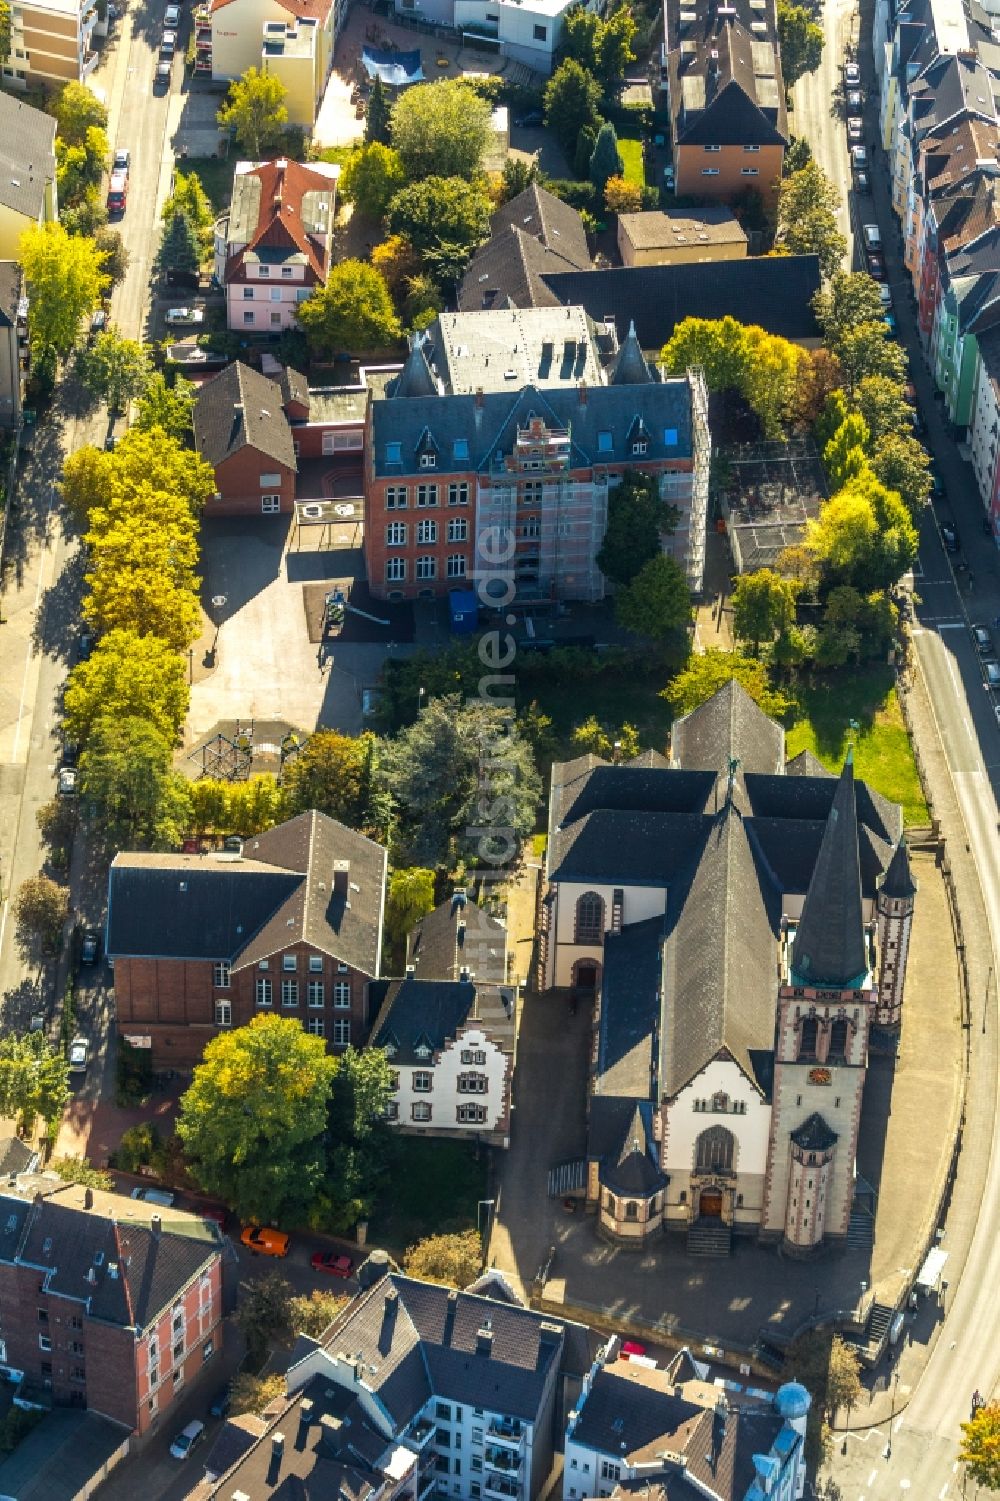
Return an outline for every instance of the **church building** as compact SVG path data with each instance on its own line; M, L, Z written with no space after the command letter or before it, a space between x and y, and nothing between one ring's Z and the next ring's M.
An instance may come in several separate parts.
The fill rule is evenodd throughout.
M853 1198L856 1150L871 1026L899 1027L916 889L902 835L902 810L855 778L851 752L837 778L807 751L786 762L783 732L735 681L674 725L670 760L651 752L616 766L591 755L553 767L540 963L545 987L570 987L593 1000L595 1027L583 1187L603 1236L638 1247L667 1230L686 1232L691 1250L726 1251L735 1232L778 1243L790 1254L809 1255L825 1243L845 1242Z

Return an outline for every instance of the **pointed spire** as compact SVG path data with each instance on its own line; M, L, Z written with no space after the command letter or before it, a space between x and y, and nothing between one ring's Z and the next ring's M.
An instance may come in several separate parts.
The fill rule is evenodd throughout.
M879 895L892 899L908 899L916 894L917 886L912 874L905 840L901 836L879 888Z
M644 356L636 334L634 320L629 325L628 333L619 350L609 374L609 385L654 383L654 376Z
M849 750L835 793L794 940L791 962L792 984L848 989L860 987L869 970L863 917L856 806L853 772L853 750Z
M435 380L430 368L424 348L425 341L423 334L416 334L413 339L407 359L390 393L392 397L415 397L432 396L438 394Z

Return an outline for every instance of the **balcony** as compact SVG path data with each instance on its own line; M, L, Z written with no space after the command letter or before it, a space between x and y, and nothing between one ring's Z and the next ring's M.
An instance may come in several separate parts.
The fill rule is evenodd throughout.
M413 1446L418 1453L427 1448L436 1433L436 1425L425 1418L416 1418L402 1434L403 1441Z
M100 54L94 51L86 50L81 65L81 77L85 78L94 71L97 66L100 59Z
M487 1428L487 1433L491 1442L497 1443L508 1446L517 1451L522 1450L525 1434L524 1425L517 1421L507 1422L496 1419L491 1419Z
M486 1448L484 1452L484 1463L488 1469L498 1471L507 1476L513 1476L520 1472L523 1461L522 1455L518 1452L497 1446Z
M484 1477L483 1492L484 1496L501 1498L501 1501L509 1501L509 1498L519 1498L521 1494L521 1488L516 1481L503 1479L497 1476L487 1475Z

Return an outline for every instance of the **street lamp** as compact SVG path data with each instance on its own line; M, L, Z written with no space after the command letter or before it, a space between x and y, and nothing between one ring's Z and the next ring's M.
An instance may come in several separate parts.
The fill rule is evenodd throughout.
M418 689L418 718L422 709L423 700L425 696L426 692L425 688L421 685Z
M211 655L214 661L221 624L221 611L225 608L227 601L227 596L223 594L218 594L211 597L211 604L214 612L216 612L215 633L211 650Z
M887 1460L891 1459L893 1426L895 1414L896 1397L900 1372L897 1365L894 1374L892 1392L890 1421L888 1437L884 1453Z
M489 1226L489 1214L491 1214L495 1206L495 1200L492 1199L478 1201L477 1208L477 1232L481 1234L481 1223L482 1217L481 1212L483 1207L486 1207L488 1211L487 1222L487 1226Z

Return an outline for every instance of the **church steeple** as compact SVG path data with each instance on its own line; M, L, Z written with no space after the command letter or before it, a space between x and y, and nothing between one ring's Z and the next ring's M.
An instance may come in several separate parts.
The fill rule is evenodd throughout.
M625 339L621 346L609 373L608 385L639 384L654 383L655 378L644 356L636 334L634 321L632 321Z
M852 750L849 750L834 797L793 945L791 966L792 984L847 989L859 988L868 974L868 957L864 927Z
M916 893L917 887L912 875L906 843L904 839L900 838L879 888L880 895L886 898L904 900L913 897Z

